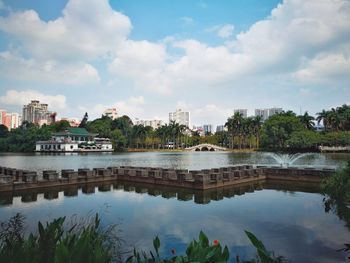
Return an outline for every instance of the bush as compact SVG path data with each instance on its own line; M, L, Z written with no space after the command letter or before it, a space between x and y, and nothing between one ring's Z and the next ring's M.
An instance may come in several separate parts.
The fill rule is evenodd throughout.
M201 230L198 240L193 240L187 247L185 255L175 255L171 258L161 258L159 254L160 242L159 238L157 236L153 241L153 245L155 250L155 254L150 251L150 257L144 252L139 252L135 250L133 255L127 259L126 263L188 263L192 262L205 263L211 263L226 262L230 259L229 251L227 247L222 248L220 243L218 240L214 240L211 245L206 235ZM246 235L257 250L257 260L245 261L245 263L278 263L283 262L283 257L275 257L273 252L267 250L262 242L257 239L255 235L248 231L245 231ZM239 257L237 257L235 261L239 262ZM175 254L174 249L171 253Z
M339 170L332 176L322 181L321 187L323 194L327 195L331 199L332 199L337 202L341 202L350 203L350 161L349 161L346 167L340 170Z
M40 221L38 224L38 234L30 234L28 238L24 238L24 229L23 225L24 217L18 214L7 222L1 224L0 237L0 262L13 263L21 263L78 262L90 263L99 262L111 262L113 257L113 244L109 241L110 229L103 231L100 227L100 218L96 215L94 222L81 227L76 224L71 227L68 231L64 230L63 225L65 221L65 217L61 217L52 221L44 226Z

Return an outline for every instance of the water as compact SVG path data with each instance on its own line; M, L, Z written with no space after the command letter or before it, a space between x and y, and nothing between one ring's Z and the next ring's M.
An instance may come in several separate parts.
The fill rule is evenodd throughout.
M308 156L315 156L315 154L313 153L299 153L293 154L275 153L268 153L275 161L283 167L288 167L292 165L298 160ZM318 155L321 156L323 155Z
M140 166L149 166L169 168L188 169L205 169L240 164L254 164L273 165L280 166L280 162L273 158L271 153L256 152L250 153L212 152L150 152L148 153L142 152L140 153L107 153L103 154L99 153L77 154L78 153L60 154L10 154L0 153L0 165L5 166L31 170L41 171L47 169L59 170L64 169L93 168L123 165ZM326 154L314 153L301 157L292 164L295 166L332 167L336 167L344 165L350 160L350 154Z
M197 236L201 229L209 236L210 240L219 239L222 244L228 245L232 255L239 253L242 259L251 259L254 255L254 251L244 233L244 229L251 231L264 241L265 245L279 254L287 257L290 262L342 262L345 253L335 251L350 241L350 233L345 223L350 224L349 216L342 219L332 213L325 213L322 201L323 197L314 186L282 183L249 184L244 186L206 191L189 191L170 188L162 188L146 185L114 183L116 184L84 185L46 191L30 191L23 193L0 194L0 221L7 219L19 211L26 216L29 230L34 228L39 220L45 221L60 216L85 216L99 212L105 224L119 224L125 241L142 249L151 249L153 237L158 234L161 240L163 255L169 255L172 248L176 249L179 253L183 252L187 243ZM31 155L4 154L0 156L0 165L34 170L91 167L106 167L112 165L130 165L170 167L196 169L217 167L243 163L263 163L271 165L279 165L270 157L262 153L247 154L225 153L126 153L100 155L96 154L80 155ZM350 155L323 155L317 154L298 159L293 165L322 166L326 165L335 166L342 165L350 159Z

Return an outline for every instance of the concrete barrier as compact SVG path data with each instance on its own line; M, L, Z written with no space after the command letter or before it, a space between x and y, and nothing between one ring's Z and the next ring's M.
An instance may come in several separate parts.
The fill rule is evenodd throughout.
M299 181L320 182L323 178L331 175L335 170L327 168L322 169L308 168L288 168L260 166L254 167L251 165L237 165L235 166L197 170L176 169L147 167L135 167L127 166L87 169L78 169L78 171L71 169L65 169L61 170L61 176L55 170L45 170L42 174L42 179L38 179L38 175L36 172L5 167L0 166L0 191L21 190L37 188L69 185L86 182L123 181L127 181L150 184L170 186L193 189L209 189L268 179L269 180L292 180ZM89 193L94 190L87 187L84 193Z

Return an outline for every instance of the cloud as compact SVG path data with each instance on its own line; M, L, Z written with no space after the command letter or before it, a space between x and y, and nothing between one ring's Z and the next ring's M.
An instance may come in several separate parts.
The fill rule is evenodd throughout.
M139 91L143 90L168 96L182 92L220 88L239 89L242 83L250 82L259 91L270 88L260 84L268 78L284 81L290 80L289 87L293 88L302 81L314 79L338 82L339 73L344 79L350 74L348 65L350 37L350 2L345 0L324 1L314 0L305 1L299 0L284 1L271 11L268 17L255 23L246 31L239 34L232 38L234 28L232 24L223 25L215 29L218 35L227 41L223 45L212 46L194 39L179 39L171 38L158 42L130 40L129 36L132 26L128 17L112 9L107 0L69 0L60 17L50 21L43 21L35 11L29 10L12 13L5 17L0 17L0 29L13 37L21 43L19 50L26 54L26 58L9 56L7 52L3 53L1 71L3 77L7 75L14 79L17 65L23 74L17 74L21 78L39 80L42 73L44 80L66 81L77 79L76 83L86 79L86 83L99 81L98 71L91 66L92 61L107 68L113 79L124 81ZM71 71L75 73L64 78L57 78ZM332 63L333 69L327 68L326 63ZM183 17L184 21L193 21L188 17ZM6 68L7 63L12 70Z
M229 38L233 35L234 27L232 24L226 24L216 29L218 37L225 39Z
M131 23L128 17L120 13L113 10L110 6L108 0L69 0L62 13L63 16L47 22L41 19L36 11L29 10L12 13L6 17L0 17L0 30L1 30L17 38L21 42L23 47L35 57L49 59L57 58L70 60L86 58L95 59L96 57L104 55L115 50L118 45L127 37L131 29Z
M292 0L285 1L273 9L270 16L253 24L246 32L242 32L228 45L210 46L194 39L174 40L157 44L149 42L129 41L121 50L110 66L111 70L117 74L125 76L132 80L138 87L164 94L170 94L176 90L183 90L195 87L207 88L229 86L234 89L238 81L259 81L267 76L275 76L281 79L292 79L291 76L301 76L321 74L327 74L337 82L335 74L330 74L321 69L331 59L337 68L344 67L341 71L344 76L349 72L345 56L335 62L334 59L337 54L344 54L344 48L350 41L350 7L350 2L341 0L319 2L315 0L309 1ZM227 38L231 36L234 28L230 23L215 29L222 38ZM169 48L182 50L182 55L169 53ZM139 63L138 57L147 58L149 64L143 60ZM300 68L304 65L314 69ZM143 49L147 50L147 57L143 53ZM319 63L317 73L315 68Z
M0 102L7 105L15 105L22 106L28 104L32 100L39 100L40 102L49 104L50 109L54 110L58 110L65 109L66 107L66 97L62 95L46 95L38 91L34 90L16 91L18 90L8 90L5 95L0 97Z
M219 124L223 125L227 119L227 118L233 114L233 110L231 109L221 107L214 104L208 104L203 107L194 109L192 115L197 120L202 122L198 124L210 124L219 125Z
M0 52L0 76L3 78L20 80L25 81L38 81L42 83L55 83L71 85L90 85L99 83L100 79L98 71L91 65L83 62L63 63L52 60L46 60L26 59L19 56L8 51Z
M88 112L90 117L100 117L107 108L116 108L119 116L126 115L127 115L132 118L135 117L139 116L140 114L144 113L144 110L145 100L143 96L138 96L136 97L132 96L125 100L117 101L117 102L110 104L97 104L92 108L88 108L83 106L79 106L78 108L80 112Z
M185 17L181 17L180 20L182 24L182 25L187 26L193 25L195 21L194 20L194 19L190 17L184 16Z
M310 82L310 81L315 82L319 82L325 80L334 78L343 79L348 77L350 73L350 58L342 52L337 54L323 54L319 55L312 59L306 61L304 65L300 69L295 72L295 77L301 81Z
M227 24L223 25L217 25L210 27L204 30L207 32L214 32L218 35L217 36L223 39L227 39L231 37L233 34L234 29L234 25L230 24Z
M109 71L116 76L121 78L132 79L136 88L149 90L164 94L169 93L169 81L164 74L165 66L166 66L167 54L164 44L159 44L146 41L137 41L127 40L119 48L116 58L109 64Z

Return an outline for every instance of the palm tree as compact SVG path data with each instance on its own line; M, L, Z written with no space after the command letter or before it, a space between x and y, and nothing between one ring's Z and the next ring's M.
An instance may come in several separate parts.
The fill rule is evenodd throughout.
M254 129L253 127L254 134L256 141L256 148L259 148L260 140L260 136L262 124L262 116L255 116L253 119L253 125Z
M239 146L241 149L241 139L243 132L243 121L244 119L242 114L238 112L237 112L231 117L227 119L229 120L225 123L225 127L227 127L231 137L231 148L233 148L234 143L234 139L237 135L239 142Z
M325 110L322 110L322 112L317 113L318 117L317 115L316 119L319 125L321 122L322 121L326 132L328 130L329 122L329 112Z
M314 117L309 115L307 111L303 114L305 115L299 115L298 117L300 121L306 129L311 130L315 129L314 128L314 124L313 120L315 120L315 118Z

